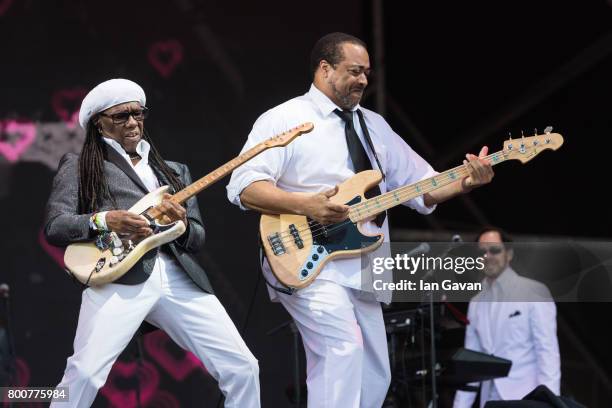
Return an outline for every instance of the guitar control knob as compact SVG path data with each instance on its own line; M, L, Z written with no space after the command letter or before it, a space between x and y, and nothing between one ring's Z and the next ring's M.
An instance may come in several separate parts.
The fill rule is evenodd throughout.
M323 246L318 246L317 251L319 253L323 253L324 249Z
M312 256L312 260L317 261L319 258L320 257L316 254L313 254Z
M308 275L308 271L305 269L304 268L301 272L302 277L306 277Z
M308 262L306 265L306 266L308 269L312 269L313 265L313 264L312 262Z

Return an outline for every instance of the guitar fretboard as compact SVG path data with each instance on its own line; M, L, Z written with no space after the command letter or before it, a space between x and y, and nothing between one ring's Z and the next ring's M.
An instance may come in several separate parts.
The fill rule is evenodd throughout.
M172 196L171 200L181 204L207 187L221 179L230 173L235 169L244 163L268 148L266 142L262 142L204 176L183 189ZM161 213L155 206L147 211L147 213L151 218L155 219L162 215Z
M413 184L401 187L351 206L349 212L349 217L352 222L358 222L372 217L382 212L412 199L440 188L468 176L468 171L465 165L461 165L436 175ZM507 158L503 151L499 151L486 157L492 165L496 165L507 160Z

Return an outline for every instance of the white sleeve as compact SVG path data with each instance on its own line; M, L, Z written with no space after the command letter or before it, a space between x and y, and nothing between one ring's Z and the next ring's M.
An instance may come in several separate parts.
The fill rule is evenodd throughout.
M530 302L530 317L529 321L533 338L537 361L538 383L546 386L556 395L560 395L560 356L557 336L556 313L556 304L552 301Z
M482 352L482 347L477 333L472 322L474 318L475 314L474 310L475 306L473 302L470 302L468 309L468 317L469 323L466 328L465 345L466 349ZM465 391L456 391L453 408L471 408L475 400L476 400L477 392ZM480 383L470 383L469 386L479 386Z
M259 154L233 171L231 178L226 188L229 201L244 210L248 209L241 204L240 195L244 189L254 182L265 180L273 182L275 184L282 174L290 156L288 152L290 145L283 147L277 147L271 148ZM270 138L287 130L282 122L273 111L268 111L261 116L255 123L240 154L260 143Z
M387 165L385 170L387 189L389 191L411 184L415 183L421 180L438 174L435 170L398 135L392 129L381 117L380 120L384 128L385 140L387 147ZM430 214L435 210L436 205L429 207L425 206L422 195L403 204L423 214Z

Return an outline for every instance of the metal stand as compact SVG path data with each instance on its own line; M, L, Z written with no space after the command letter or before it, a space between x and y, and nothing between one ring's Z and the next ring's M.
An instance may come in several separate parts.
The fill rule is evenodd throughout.
M435 337L434 310L433 293L431 290L428 294L429 299L430 333L430 350L431 348L430 357L430 371L431 379L432 395L431 408L437 408L437 401L438 397L437 393L436 372L437 365L436 358Z
M0 297L4 299L7 341L8 345L8 356L9 360L8 365L8 386L16 386L17 377L16 366L16 355L12 333L10 311L9 288L8 284L0 284ZM7 404L9 408L13 406L12 401Z

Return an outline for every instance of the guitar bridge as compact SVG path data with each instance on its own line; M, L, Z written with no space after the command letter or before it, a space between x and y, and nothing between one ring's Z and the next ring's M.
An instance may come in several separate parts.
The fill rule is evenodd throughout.
M278 256L286 253L286 250L281 238L280 233L276 233L268 235L267 239L271 246L273 253Z

